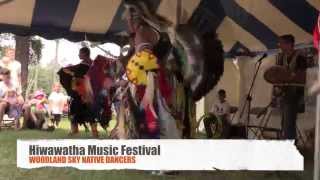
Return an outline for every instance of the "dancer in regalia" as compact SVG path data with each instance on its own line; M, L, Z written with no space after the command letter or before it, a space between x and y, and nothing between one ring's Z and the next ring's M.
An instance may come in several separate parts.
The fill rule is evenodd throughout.
M98 137L97 124L95 121L93 109L93 93L91 87L90 81L87 73L91 66L92 62L90 58L90 50L86 47L82 47L79 52L79 58L82 60L80 64L63 68L57 73L60 77L60 82L68 94L71 98L70 108L71 128L71 135L78 133L78 125L83 124L87 122L90 123L92 133L94 137Z
M110 92L112 87L114 83L113 81L114 77L110 71L112 68L112 60L100 55L98 55L95 59L92 65L87 74L88 74L92 88L93 92L94 100L93 106L94 116L97 121L106 132L107 130L108 124L112 117L111 103L111 99L112 93Z
M127 91L128 109L123 100L120 108L118 122L119 138L150 138L154 139L163 138L191 138L195 136L195 102L200 99L210 91L218 82L223 72L223 51L221 43L216 37L215 32L197 33L190 28L190 25L180 25L174 26L168 21L156 14L155 10L148 6L147 1L139 0L125 0L127 11L126 16L132 49L128 52L129 56L122 58L122 62L126 65L126 74L129 81L130 91ZM131 133L133 128L138 133Z

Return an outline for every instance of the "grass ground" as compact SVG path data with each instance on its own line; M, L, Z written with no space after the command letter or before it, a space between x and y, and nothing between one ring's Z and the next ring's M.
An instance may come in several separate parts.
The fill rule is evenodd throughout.
M151 175L150 172L142 171L130 171L126 170L116 171L82 171L72 168L43 168L30 170L17 168L16 163L16 139L58 139L69 138L67 135L69 131L69 125L68 120L63 120L61 123L59 128L52 132L48 132L32 130L15 131L13 130L2 130L0 133L0 180L43 180L47 179L60 180L95 180L104 179L113 180L111 179L120 180L132 180L157 179L162 180L166 179L179 180L190 180L194 179L213 180L279 180L312 180L312 159L306 157L305 171L299 172L263 172L231 171L197 172L193 171L183 172L173 176L161 176ZM90 138L90 134L84 132L82 127L80 134L71 138L77 138L81 139ZM100 129L101 134L101 138L106 137L106 133ZM111 125L115 125L113 121Z

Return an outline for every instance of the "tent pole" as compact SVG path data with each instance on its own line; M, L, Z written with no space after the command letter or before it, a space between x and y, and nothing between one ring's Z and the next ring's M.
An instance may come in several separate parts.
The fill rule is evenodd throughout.
M317 99L316 114L316 121L315 126L316 124L315 131L315 141L314 158L314 180L319 180L320 178L319 170L320 158L320 122L320 95L317 95ZM318 81L320 81L320 52L318 55ZM319 44L319 50L320 48L320 42Z

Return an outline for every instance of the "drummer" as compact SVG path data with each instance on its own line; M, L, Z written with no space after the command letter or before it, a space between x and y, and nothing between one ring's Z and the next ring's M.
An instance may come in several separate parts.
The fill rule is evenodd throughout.
M296 139L296 124L297 116L299 112L304 112L304 83L299 86L294 84L289 84L285 86L274 86L273 96L280 98L280 105L282 113L282 123L283 139ZM279 37L278 45L281 51L276 58L276 64L281 66L285 68L291 72L291 77L300 76L305 79L306 75L307 62L304 56L300 55L298 51L294 49L295 40L294 35L288 34Z

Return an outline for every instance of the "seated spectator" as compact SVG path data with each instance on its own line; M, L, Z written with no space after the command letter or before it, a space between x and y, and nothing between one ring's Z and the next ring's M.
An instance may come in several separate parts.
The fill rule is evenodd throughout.
M35 128L35 124L34 119L31 119L31 102L33 98L33 94L29 94L28 97L25 102L23 108L23 123L22 128L25 129L33 129Z
M49 115L48 106L48 102L46 96L44 92L40 90L39 90L34 93L32 98L25 104L24 109L24 124L23 128L35 129L46 130L54 130L54 126L52 126L50 122L48 117Z
M222 89L218 91L218 101L215 103L213 105L209 113L213 115L213 119L211 118L205 119L204 122L205 127L207 135L208 138L212 138L213 135L210 127L213 120L217 120L215 121L221 124L222 124L222 133L223 138L228 138L229 134L229 130L231 125L230 118L230 106L228 102L226 100L226 94L225 90Z
M7 114L10 118L14 118L17 122L16 123L16 128L20 128L19 118L20 116L23 103L23 97L22 97L18 87L15 86L12 82L11 78L10 71L4 68L1 72L2 80L0 83L0 122L4 121L3 120L4 115Z
M214 114L216 116L224 119L228 121L230 120L230 106L228 102L226 100L226 94L225 90L222 89L218 91L218 101L215 103L213 105L210 112Z
M16 91L14 90L8 90L5 94L3 100L9 103L9 108L8 117L10 118L19 119L21 115L22 109L22 105L23 104L19 103L19 97Z

